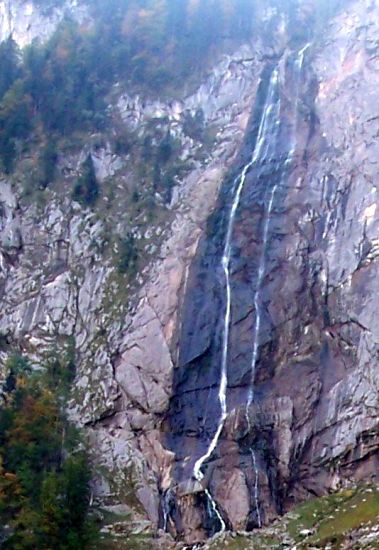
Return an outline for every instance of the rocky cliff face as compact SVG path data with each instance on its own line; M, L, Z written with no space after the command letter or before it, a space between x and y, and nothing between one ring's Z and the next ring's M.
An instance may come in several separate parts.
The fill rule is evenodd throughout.
M86 428L97 468L92 490L100 503L116 512L129 511L192 543L223 529L247 530L262 525L303 499L375 475L378 470L378 329L376 299L378 288L379 223L377 174L379 9L369 0L349 3L311 33L307 31L314 8L309 2L286 18L276 8L261 8L262 34L254 42L222 60L195 93L174 103L141 101L119 90L113 106L123 124L143 134L151 120L158 121L180 140L188 170L178 183L159 223L148 226L147 220L132 229L143 244L147 262L125 294L110 256L101 247L110 224L99 215L83 208L53 189L45 202L35 207L20 199L18 178L1 180L1 297L0 332L38 363L53 342L75 341L78 371L69 410L72 418ZM84 150L59 160L62 174L73 174L90 152L100 181L106 186L110 176L125 186L133 168L127 155L114 155L107 144L95 148L91 142ZM186 114L200 111L216 136L209 151L199 156L202 145L182 132ZM1 14L2 37L11 26L21 45L31 39L11 5ZM38 12L25 26L32 30L42 15Z
M374 143L368 137L376 120L372 103L378 30L375 6L358 4L329 22L326 38L286 48L262 73L262 87L236 168L224 182L219 201L192 264L185 295L179 341L179 355L167 425L167 444L175 453L179 503L175 522L191 539L194 529L222 530L225 525L237 530L257 526L309 495L320 494L348 482L377 475L378 425L377 420L378 338L376 326L378 203L375 175L376 156ZM202 470L201 486L189 482L200 463ZM272 74L278 72L277 92L272 92ZM221 387L224 366L226 388Z
M75 0L60 2L55 8L54 3L49 8L49 3L38 5L32 1L14 0L3 0L0 5L0 43L11 36L20 47L25 47L35 39L43 41L50 37L56 28L59 22L66 16L82 21L88 17L86 7Z

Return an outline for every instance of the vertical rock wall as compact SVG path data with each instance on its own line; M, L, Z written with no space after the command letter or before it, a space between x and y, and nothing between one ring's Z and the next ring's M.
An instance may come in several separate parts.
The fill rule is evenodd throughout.
M376 299L378 288L378 236L379 225L376 139L378 90L376 61L379 35L378 8L371 2L353 3L326 24L323 36L316 36L307 50L298 99L294 94L294 41L280 54L281 131L274 159L249 173L235 222L231 266L232 315L228 354L227 420L217 446L204 469L203 489L191 480L194 462L206 452L220 419L219 391L223 321L225 313L225 283L221 268L226 219L230 211L232 182L253 149L259 123L260 103L258 98L239 161L224 183L216 212L212 215L191 268L182 315L178 368L174 372L173 396L167 422L167 440L177 459L174 474L182 528L190 540L196 540L202 527L209 535L216 527L202 490L208 487L225 521L235 530L257 526L256 488L259 492L259 511L266 522L295 502L360 479L369 479L378 473L378 317ZM264 278L259 298L261 321L254 387L254 399L246 416L245 409L249 391L254 329L258 312L254 301L261 255L266 254ZM261 252L269 192L280 178L271 214L266 251ZM296 124L296 151L289 169L283 163L292 126ZM197 515L188 511L192 506L199 510Z
M17 182L0 181L0 279L1 301L0 330L37 362L54 341L75 336L78 373L70 407L72 417L87 430L97 468L93 489L100 503L115 508L121 503L148 517L153 526L159 526L195 542L221 528L204 490L209 490L228 528L243 529L258 526L258 511L265 523L303 498L376 475L378 468L378 315L377 311L379 235L377 150L379 89L379 9L374 2L366 0L351 3L317 29L312 40L308 33L308 18L317 13L317 6L305 1L293 27L266 1L258 14L262 21L261 36L217 65L197 92L177 103L143 102L122 92L116 106L124 124L142 132L150 119L160 117L182 141L190 170L175 189L170 209L170 222L133 295L127 314L119 302L111 257L105 260L93 242L101 244L106 224L52 191L48 203L40 208L19 202ZM216 449L205 466L203 485L193 482L193 464L206 450L219 420L220 347L225 307L225 287L220 263L231 201L230 186L252 155L265 100L269 72L278 65L281 103L279 137L273 158L248 174L235 220L231 260L232 315L228 358L227 417ZM0 40L11 34L22 47L43 30L49 35L65 11L44 16L17 0L0 4ZM257 317L255 300L269 192L280 179L272 207L265 249L265 268L260 291L261 321L254 384L254 400L245 414L251 386L253 335ZM216 130L215 141L203 164L196 159L198 144L182 136L183 114L203 110L206 124ZM128 181L128 158L114 158L108 149L92 153L101 183L109 176ZM309 40L299 88L295 87L294 54ZM88 153L88 148L75 158L59 160L72 173ZM294 159L287 165L290 135L297 137ZM86 15L73 3L68 6L81 18ZM6 353L0 349L0 360L5 363Z
M32 0L3 0L0 4L0 43L11 36L21 49L29 44L35 39L43 41L49 38L54 31L61 20L66 16L68 16L80 22L84 20L88 17L86 6L76 0L70 0L61 3L58 7L51 8L45 7L42 2L38 7Z

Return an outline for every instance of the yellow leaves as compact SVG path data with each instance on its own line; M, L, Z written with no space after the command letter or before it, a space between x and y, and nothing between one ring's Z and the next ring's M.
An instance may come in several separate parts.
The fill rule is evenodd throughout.
M16 378L16 387L19 388L25 388L27 384L27 379L25 375L18 375Z
M30 102L30 96L24 93L23 87L23 83L18 79L14 84L12 88L6 93L2 100L1 105L1 113L5 113L7 117L11 113L17 111L21 102L23 102L26 104Z
M22 493L21 489L17 475L13 473L5 471L3 464L3 460L0 454L0 504L5 504L17 497Z
M10 444L14 443L26 445L40 438L49 438L51 432L55 430L59 423L59 412L57 406L53 403L51 394L49 390L43 388L42 395L36 398L32 395L26 395L23 400L22 406L15 417L12 427L8 430L7 434Z
M3 475L3 478L8 481L13 482L17 481L17 475L9 472L5 472Z
M159 33L163 30L165 17L164 16L166 8L164 0L156 1L148 8L139 8L136 4L129 7L124 17L122 24L122 34L125 36L135 36L137 40L143 39L147 39L153 35Z

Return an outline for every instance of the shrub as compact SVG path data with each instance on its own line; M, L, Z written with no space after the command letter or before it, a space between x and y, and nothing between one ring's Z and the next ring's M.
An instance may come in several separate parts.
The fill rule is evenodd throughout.
M127 273L130 277L134 276L137 270L138 262L138 252L135 239L130 232L126 237L120 239L118 250L117 268L120 273Z
M89 154L82 167L82 174L77 181L74 186L72 194L72 199L80 203L85 206L94 206L99 196L99 188L95 172L92 156Z

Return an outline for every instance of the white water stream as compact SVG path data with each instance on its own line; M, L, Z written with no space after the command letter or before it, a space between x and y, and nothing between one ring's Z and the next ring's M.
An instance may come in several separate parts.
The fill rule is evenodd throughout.
M271 217L276 193L282 182L283 176L274 183L269 194L269 199L264 222L262 241L262 247L258 271L257 283L254 298L255 321L253 332L253 348L251 366L251 383L246 406L246 417L250 432L250 421L248 411L254 399L254 384L256 367L260 342L259 341L262 315L260 297L263 282L266 270L266 257ZM298 52L295 64L295 95L293 103L293 117L294 123L290 138L290 148L285 161L285 166L289 165L292 161L296 148L296 135L298 119L298 108L300 84L300 80L305 53L309 46L309 43ZM251 448L252 461L255 476L254 489L254 497L258 526L262 527L261 515L259 505L259 477L255 450Z
M205 461L209 459L216 447L224 425L225 420L227 416L226 395L227 383L227 364L231 309L230 263L231 253L232 236L235 218L248 171L258 160L262 158L262 153L268 149L267 144L265 139L272 121L275 120L275 124L279 119L279 96L277 92L278 82L278 71L276 68L272 74L267 95L266 104L262 116L258 133L257 140L253 155L249 162L243 169L241 173L235 180L233 186L233 192L234 198L228 221L226 239L222 259L222 268L225 276L226 296L226 302L222 346L221 377L218 395L221 409L221 413L216 431L205 454L200 457L195 463L193 473L195 478L200 481L204 478L201 469ZM220 522L221 527L220 531L224 533L226 525L218 511L215 501L207 490L206 494L214 511ZM275 96L277 96L275 104L274 102Z
M164 495L163 502L163 529L166 533L168 530L168 524L170 516L170 501L169 503L171 496L171 489L168 489Z
M232 240L235 218L248 172L254 165L261 164L274 159L280 127L280 101L278 68L274 68L268 88L266 100L261 119L256 143L252 157L234 181L232 191L234 197L229 217L225 242L222 259L222 269L225 277L226 299L222 345L221 376L218 396L221 412L216 431L205 453L195 463L193 471L194 478L200 482L204 476L201 470L202 466L212 455L218 443L227 415L226 391L227 387L227 367L231 312L231 300L230 267L232 247ZM254 298L255 319L253 331L253 348L251 366L251 388L248 396L246 408L246 416L249 423L248 410L254 398L254 386L255 372L258 355L261 320L260 294L266 266L266 250L268 241L270 222L276 192L282 181L280 177L270 190L268 203L264 221L262 240L262 250L259 262L257 282ZM299 94L300 76L305 52L309 45L298 52L298 57L296 61L296 92L294 100L294 113L295 121L291 139L291 147L284 164L291 162L295 151L296 144L295 140L297 123L296 116ZM261 527L261 516L259 506L259 481L257 463L255 451L251 449L252 458L255 475L254 496L258 523ZM209 490L204 490L213 512L218 519L221 527L219 532L223 533L227 527Z

